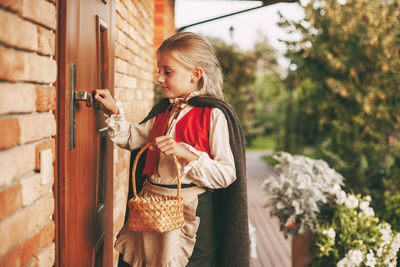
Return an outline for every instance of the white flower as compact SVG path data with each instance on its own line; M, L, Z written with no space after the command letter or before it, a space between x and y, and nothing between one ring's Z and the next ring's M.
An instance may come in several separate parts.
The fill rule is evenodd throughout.
M337 195L341 190L341 188L339 184L334 184L330 190L329 193L334 194L332 195Z
M281 201L278 201L276 205L277 209L281 209L285 208L285 204Z
M349 261L347 257L345 257L342 259L337 263L337 267L347 267L352 266Z
M383 246L381 246L377 251L377 255L379 258L382 257L383 253Z
M379 230L382 236L381 239L382 237L383 244L388 244L392 241L392 237L391 236L392 232L388 223L383 223L379 225Z
M340 205L345 203L347 199L346 193L345 192L341 190L341 192L340 190L337 194L336 193L337 199L336 203Z
M369 267L374 267L376 264L376 259L373 252L370 249L370 251L366 256L367 261L366 261L365 265Z
M371 217L375 215L373 208L369 207L365 210L364 209L364 213L366 216L370 216Z
M277 171L278 175L272 175L267 177L262 186L266 194L266 201L265 206L270 210L273 215L277 216L284 225L288 222L295 220L297 224L296 231L314 230L319 227L318 222L318 215L320 211L320 207L331 197L332 193L341 191L340 187L343 183L343 177L328 166L327 162L320 160L315 160L307 157L295 155L295 156L285 152L274 153L274 158L280 162L273 168ZM293 233L292 227L289 229L285 229L285 233ZM347 194L343 192L345 200Z
M333 228L329 228L328 230L324 229L323 232L324 235L326 235L331 239L335 239L336 232L335 231Z
M345 5L347 2L347 0L337 0L337 2L341 5Z
M359 206L362 211L365 211L369 206L369 202L367 201L361 201Z
M295 213L296 215L301 214L304 212L300 207L300 205L299 201L296 200L292 202L294 203L292 204L295 209Z
M361 251L357 250L350 250L347 256L350 262L356 266L360 265L360 264L363 260L363 255Z
M394 238L392 242L391 248L397 255L397 253L400 248L400 233L398 233Z
M345 204L346 206L351 209L355 209L358 205L359 201L358 200L354 195L351 195L346 199Z
M343 267L347 266L347 258L345 258L341 259L337 264L337 267Z

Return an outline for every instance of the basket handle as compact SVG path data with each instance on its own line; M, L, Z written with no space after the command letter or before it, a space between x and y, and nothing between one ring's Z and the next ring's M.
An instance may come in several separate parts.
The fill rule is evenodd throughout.
M132 171L132 180L133 194L135 199L137 197L136 186L136 181L135 177L137 164L140 157L143 152L152 145L152 143L148 143L139 150L133 164ZM181 194L181 190L180 171L178 161L175 155L173 155L171 156L174 162L177 178L177 197L180 198Z

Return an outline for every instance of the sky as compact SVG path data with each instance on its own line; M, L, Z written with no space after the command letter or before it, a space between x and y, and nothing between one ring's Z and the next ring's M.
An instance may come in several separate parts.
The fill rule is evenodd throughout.
M304 17L304 13L301 7L295 3L279 3L225 18L187 28L186 31L190 31L213 37L219 37L230 43L235 43L243 50L250 50L263 33L267 36L272 47L276 48L278 55L282 55L285 51L285 45L278 39L294 39L299 37L289 35L282 29L276 25L279 19L278 10L287 18L295 20L299 20ZM261 5L261 1L240 1L218 0L177 0L175 3L175 26L178 28L192 23L197 22L257 6ZM289 63L283 56L279 56L278 62L283 68L287 68ZM230 26L234 28L232 37L229 30Z

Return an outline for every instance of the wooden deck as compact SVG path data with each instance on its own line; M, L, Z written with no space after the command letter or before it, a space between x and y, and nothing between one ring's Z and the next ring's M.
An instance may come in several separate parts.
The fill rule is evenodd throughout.
M262 190L261 186L266 176L271 172L271 168L264 163L261 159L261 156L268 152L262 151L251 151L247 153L248 204L249 206L249 218L250 222L255 228L256 244L257 258L251 258L251 267L291 267L291 239L285 239L283 235L279 230L278 220L275 218L270 216L267 210L262 206L265 195Z

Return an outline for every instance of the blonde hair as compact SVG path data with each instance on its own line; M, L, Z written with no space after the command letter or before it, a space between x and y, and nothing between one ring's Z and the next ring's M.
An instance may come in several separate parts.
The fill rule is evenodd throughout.
M189 68L200 68L203 72L202 78L199 81L199 88L200 94L208 94L213 95L218 98L223 99L223 77L221 68L212 46L209 42L199 35L191 32L182 32L173 35L164 41L158 49L157 54L158 56L165 51L171 52L177 61Z

